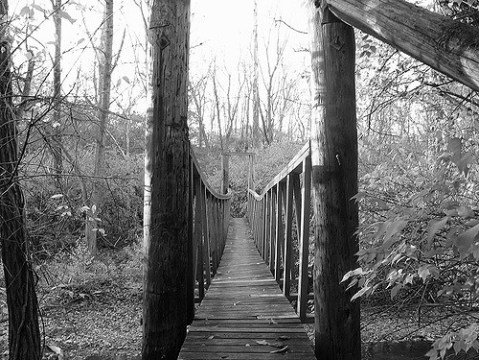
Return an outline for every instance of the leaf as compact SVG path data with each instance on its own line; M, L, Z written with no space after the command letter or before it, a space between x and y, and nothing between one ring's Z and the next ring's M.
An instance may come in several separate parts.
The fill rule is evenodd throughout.
M38 11L43 12L45 11L43 7L39 5L35 4L32 4L31 6Z
M62 10L58 10L58 15L63 18L67 20L72 24L74 24L76 21L76 19L74 19L66 12Z
M418 274L421 279L425 282L426 281L428 276L431 274L429 269L429 265L422 265L418 270Z
M466 205L462 205L457 209L458 213L459 216L464 218L473 217L474 217L474 212L470 207Z
M462 156L462 142L460 138L454 137L455 138L450 138L447 147L447 151L451 153L452 154L451 161L457 165Z
M22 8L20 12L20 16L25 16L30 17L32 14L31 10L29 6L26 6Z
M353 301L358 298L367 293L371 288L369 285L364 287L355 294L352 296L351 301Z
M398 284L392 288L391 291L391 300L393 300L393 298L397 295L399 291L403 286L402 284Z
M353 276L362 275L363 271L361 267L358 268L354 270L348 271L343 277L341 281L342 282L346 281L347 280L351 277Z
M468 165L475 162L475 158L473 154L470 152L468 152L462 156L455 164L456 164L460 173L464 173L465 176L467 176L469 171L469 169Z
M429 223L427 233L427 240L428 246L430 246L433 238L447 223L449 219L448 215L444 217L440 220L431 220Z
M257 343L257 344L266 346L270 345L269 342L268 342L265 340L260 340L255 342Z
M383 245L387 247L389 246L391 242L390 240L393 239L394 235L399 234L401 233L408 223L406 220L400 219L399 219L388 224L385 236L384 237L384 241Z
M63 360L64 359L64 355L62 349L57 346L53 345L49 344L51 345L47 345L47 348L51 351L57 355L57 359L59 360Z
M281 349L270 351L271 354L275 354L279 353L278 354L287 352L289 349L288 345L281 348Z
M127 76L123 76L122 79L128 84L130 84L130 80Z
M475 238L479 232L479 224L478 224L469 229L458 236L455 242L455 246L456 246L460 254L461 259L464 259L469 254L469 250L471 247L473 243Z

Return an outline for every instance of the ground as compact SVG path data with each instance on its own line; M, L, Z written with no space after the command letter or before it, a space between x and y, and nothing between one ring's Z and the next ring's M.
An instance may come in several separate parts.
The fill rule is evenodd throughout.
M142 274L140 258L136 249L131 249L120 253L104 255L93 261L77 255L62 259L44 266L38 269L39 279L38 293L41 310L41 323L45 347L45 359L70 360L113 360L140 359L141 348L142 286ZM444 310L439 311L432 307L422 309L422 319L418 324L417 315L418 309L413 307L405 311L383 312L377 307L363 307L362 316L362 342L400 341L409 340L431 341L457 320L453 318L427 326L427 321L444 315ZM7 360L8 325L5 298L5 288L0 279L0 360ZM312 340L312 324L306 326Z

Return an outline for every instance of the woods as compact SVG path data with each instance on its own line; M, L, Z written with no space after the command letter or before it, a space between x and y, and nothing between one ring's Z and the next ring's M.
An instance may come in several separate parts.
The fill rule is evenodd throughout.
M220 2L214 6L186 0L106 0L90 4L56 0L22 0L13 8L2 2L1 59L0 188L2 272L0 279L0 349L13 359L112 357L153 359L177 357L192 320L213 281L224 276L218 268L225 245L229 217L252 217L251 192L262 198L251 221L257 247L279 288L304 323L317 358L360 359L362 348L384 341L425 341L430 359L478 349L477 292L478 244L478 81L477 50L479 7L477 0L432 0L418 6L405 2L332 0L310 1L302 6L285 1ZM235 306L203 313L243 321L255 316L259 326L284 324L272 305L237 314ZM247 339L234 339L222 350L223 340L213 333L201 338L210 353L223 354ZM271 342L248 341L248 353L270 353ZM297 350L281 338L285 359ZM241 287L254 287L249 279L236 279ZM218 320L208 332L219 329L225 319Z

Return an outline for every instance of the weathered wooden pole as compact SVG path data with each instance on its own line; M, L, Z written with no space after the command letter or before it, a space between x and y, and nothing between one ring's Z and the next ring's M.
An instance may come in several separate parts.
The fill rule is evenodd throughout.
M315 253L314 276L315 314L315 354L318 359L327 360L359 360L361 356L360 342L359 301L350 302L353 289L346 292L346 286L339 283L346 272L356 267L356 258L354 254L358 251L358 242L355 234L358 224L358 206L352 198L358 191L357 167L358 163L355 92L355 42L353 29L335 17L317 1L313 1L313 71L315 83L316 104L320 114L318 118L317 133L313 141L317 142L319 153L313 154L313 183L315 222Z
M231 156L227 153L222 153L222 192L223 194L227 194L229 186L229 156Z
M151 138L150 146L147 150L146 173L150 174L151 206L148 222L151 225L144 243L144 276L143 341L142 360L176 359L186 334L187 318L187 281L188 253L190 164L189 157L190 146L188 138L187 115L188 104L187 93L190 0L155 0L152 5L149 40L152 44L153 54L153 106Z

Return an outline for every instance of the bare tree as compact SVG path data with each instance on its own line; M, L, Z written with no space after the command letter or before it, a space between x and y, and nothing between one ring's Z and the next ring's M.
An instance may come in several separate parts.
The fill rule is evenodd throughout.
M92 256L97 255L98 214L100 213L102 202L102 180L105 176L105 136L108 119L110 104L111 82L111 78L113 67L113 0L105 0L104 16L102 27L102 35L101 46L99 50L100 57L99 62L99 71L98 88L99 94L97 115L99 128L96 139L95 165L92 194L91 205L87 218L85 233L87 240L89 250Z

